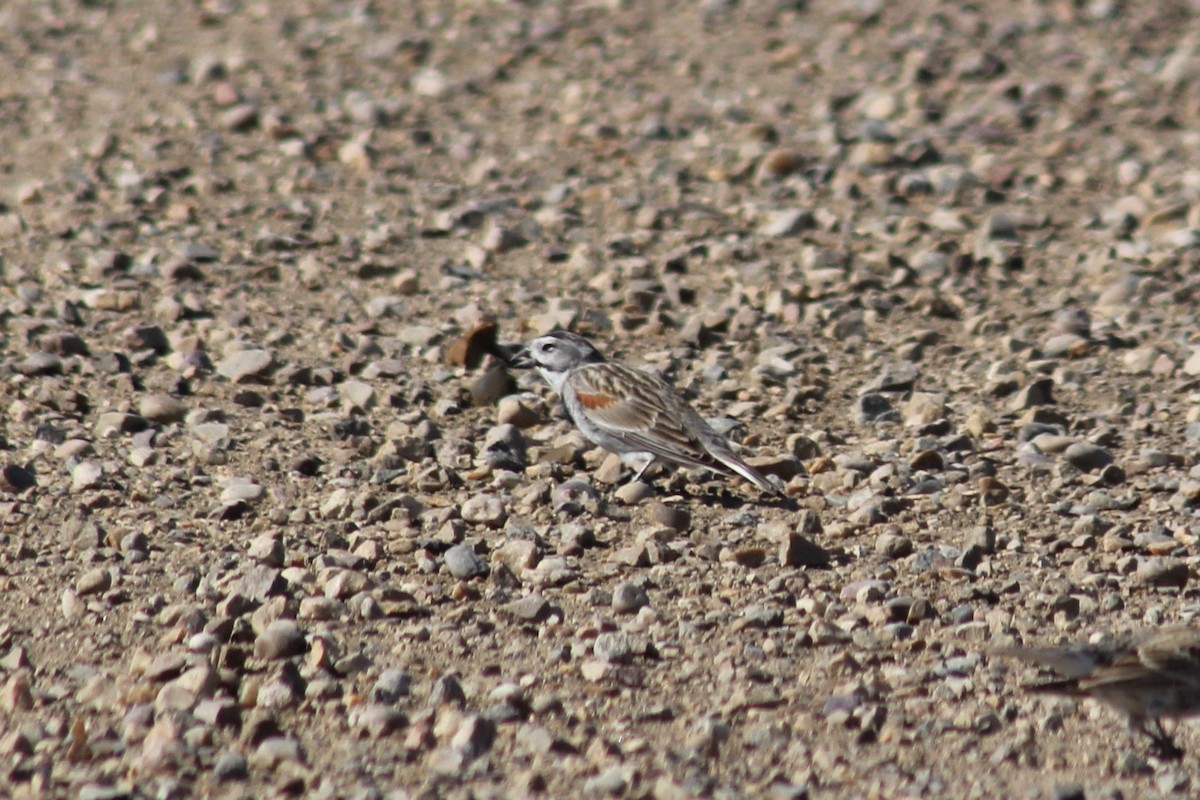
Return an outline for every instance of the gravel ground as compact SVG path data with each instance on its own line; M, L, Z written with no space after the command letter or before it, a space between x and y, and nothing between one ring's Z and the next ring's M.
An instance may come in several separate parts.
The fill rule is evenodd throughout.
M574 2L13 2L0 14L0 794L41 797L754 797L1195 797L1200 734L1181 725L1182 763L1159 760L1106 709L1023 693L1036 670L987 656L989 647L1080 641L1190 620L1195 615L1200 455L1200 52L1195 3L1035 2L991 3L601 0ZM765 499L750 485L675 470L638 486L574 430L536 374L508 374L488 345L523 340L559 325L584 333L617 359L663 373L735 440L752 465L786 481L788 500Z

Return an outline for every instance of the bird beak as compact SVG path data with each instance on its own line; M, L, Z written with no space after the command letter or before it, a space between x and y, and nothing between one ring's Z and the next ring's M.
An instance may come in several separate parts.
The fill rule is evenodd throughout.
M529 354L527 349L522 347L517 350L510 355L507 360L507 365L512 368L519 369L524 369L533 367L534 363Z

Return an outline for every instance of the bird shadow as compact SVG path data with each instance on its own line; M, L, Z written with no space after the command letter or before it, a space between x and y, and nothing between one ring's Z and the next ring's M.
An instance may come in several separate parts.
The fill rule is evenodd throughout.
M702 484L697 491L690 485L678 486L665 486L659 487L651 484L657 495L671 494L680 496L686 501L692 501L718 505L725 509L734 510L749 507L779 508L786 510L799 510L799 505L795 498L785 495L769 495L765 494L755 497L748 496L722 484Z

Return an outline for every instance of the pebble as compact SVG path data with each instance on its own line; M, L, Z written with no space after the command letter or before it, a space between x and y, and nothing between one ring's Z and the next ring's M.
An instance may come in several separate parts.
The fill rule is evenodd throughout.
M799 533L793 532L787 532L781 539L779 553L779 562L782 566L791 567L811 566L818 567L826 566L830 563L831 557L830 553L809 538Z
M877 422L899 422L901 418L899 413L894 408L891 403L884 395L871 393L862 396L855 402L854 413L855 421L861 424L867 424Z
M271 351L262 349L248 349L235 352L225 358L216 365L216 372L234 383L238 383L262 378L270 372L275 365L274 356Z
M490 429L484 439L482 453L487 464L494 469L508 469L519 472L523 471L528 464L525 440L518 427L512 424L501 424Z
M538 424L542 421L541 416L532 410L517 397L510 395L497 400L497 423L501 425L511 425L522 430L531 428Z
M411 675L403 669L391 668L383 671L377 679L372 689L371 696L373 702L384 704L394 704L402 698L411 695L413 681Z
M804 209L786 209L770 213L763 221L758 231L761 235L772 238L777 238L793 236L815 227L813 213Z
M251 502L259 500L264 494L263 486L246 478L234 477L224 481L220 498L222 502L227 503L238 501L244 501Z
M557 511L573 515L577 515L596 508L599 501L599 493L591 484L584 480L575 479L563 482L554 488L551 494L551 505Z
M614 588L612 596L612 609L619 614L629 614L634 613L649 605L649 597L645 589L639 585L627 582L621 582Z
M627 635L619 632L606 632L597 636L592 648L596 658L609 663L624 663L633 659L633 647Z
M504 605L503 609L517 619L529 622L541 622L550 616L551 606L541 594L536 592Z
M5 464L0 470L0 490L6 494L20 494L37 486L37 480L34 474L23 467L13 464Z
M101 465L95 461L85 460L76 465L71 471L71 491L79 492L99 486L104 477L104 471Z
M760 182L769 179L779 179L792 174L803 168L805 159L801 152L793 148L781 147L773 150L765 155L760 163L758 171L758 178Z
M1138 582L1144 585L1163 587L1175 587L1182 588L1188 583L1190 576L1190 571L1186 563L1164 558L1150 558L1142 561L1137 566L1135 578Z
M652 486L641 481L632 481L620 486L614 493L614 497L626 505L636 505L654 496L654 490Z
M1020 390L1009 404L1009 408L1013 411L1021 411L1027 409L1055 403L1053 396L1054 380L1049 378L1035 379Z
M276 736L264 739L259 744L250 758L250 765L256 769L270 772L287 763L306 764L306 759L303 749L298 741L290 738Z
M211 770L213 778L217 784L244 780L249 777L248 765L245 757L240 752L226 751L218 755Z
M443 556L443 560L449 573L456 579L467 579L482 575L487 574L488 568L475 552L474 548L464 545L457 545L448 549Z
M355 711L352 715L352 725L369 737L377 739L403 731L408 726L408 720L405 714L396 709L381 705L368 705Z
M1114 458L1106 449L1087 442L1075 442L1066 448L1063 454L1064 459L1073 466L1082 471L1089 472L1103 469L1113 463Z
M250 557L271 567L282 567L285 559L285 550L282 538L272 533L258 535L251 541L246 551Z
M106 412L98 416L94 428L96 436L101 439L112 438L120 434L140 432L148 427L148 423L145 418L137 415L121 412Z
M179 400L169 395L161 394L154 394L144 397L140 402L138 408L139 415L152 422L167 424L181 422L187 414L187 406Z
M294 621L286 619L278 619L269 623L266 627L256 638L254 644L254 657L266 660L282 659L304 654L309 649L304 633Z
M492 528L501 528L508 516L503 501L495 494L484 494L471 497L464 502L461 508L461 515L464 520L471 523L480 523Z
M63 360L54 354L41 352L29 354L12 365L12 367L17 373L28 376L38 376L57 375L63 372Z
M95 568L82 574L75 583L75 591L79 597L85 597L89 595L105 593L112 587L112 573L106 568Z

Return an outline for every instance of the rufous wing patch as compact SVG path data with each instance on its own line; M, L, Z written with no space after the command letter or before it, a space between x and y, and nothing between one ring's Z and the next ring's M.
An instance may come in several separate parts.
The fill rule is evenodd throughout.
M601 410L610 407L619 401L617 398L607 394L599 393L591 393L577 392L576 395L579 402L585 409L592 410Z

